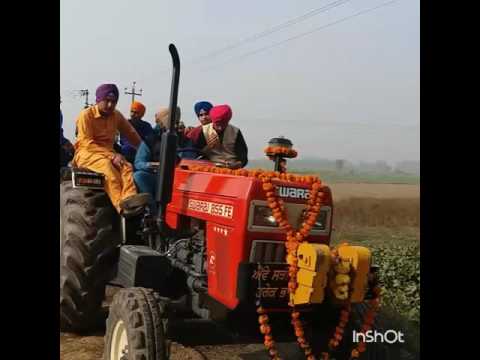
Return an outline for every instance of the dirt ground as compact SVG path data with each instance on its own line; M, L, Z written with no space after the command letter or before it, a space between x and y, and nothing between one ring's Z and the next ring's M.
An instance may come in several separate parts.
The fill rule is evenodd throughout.
M258 341L257 333L248 338L240 339L222 329L218 329L214 324L197 322L181 324L178 331L182 334L177 342L172 343L172 360L265 360L269 359L262 343ZM420 190L418 185L390 184L358 184L341 183L337 184L328 184L332 190L335 202L353 197L388 198L418 198ZM97 360L102 359L104 343L103 332L91 334L87 336L82 336L66 333L60 333L60 360ZM298 350L297 344L290 342L279 342L277 346L286 359L294 360L306 358ZM113 294L109 293L109 298Z
M171 360L269 360L265 349L255 328L250 328L252 332L241 335L219 324L199 319L181 321L175 325L173 332L173 340L171 348ZM81 336L69 333L60 333L60 360L98 360L102 359L104 347L103 331L99 332ZM277 347L288 360L298 360L305 359L294 341L279 341ZM107 310L108 302L117 290L111 287L107 287L107 299L104 303L104 310Z
M81 336L65 333L60 333L60 360L98 360L102 359L104 346L104 338L102 334L94 334L87 336ZM177 343L173 343L171 349L172 353L171 360L202 360L207 359L201 353L190 347L186 347Z
M258 335L258 330L252 328L250 334L239 335L214 323L201 320L188 320L181 324L177 325L176 334L171 350L171 360L270 360ZM71 334L60 333L60 360L102 360L104 342L102 334L98 333L85 336L79 336ZM304 360L305 356L293 339L291 335L279 334L277 329L275 335L277 339L277 349L282 354L282 358L287 360ZM408 353L401 350L394 353L394 357L378 360L418 360ZM285 327L285 332L290 332L291 328Z

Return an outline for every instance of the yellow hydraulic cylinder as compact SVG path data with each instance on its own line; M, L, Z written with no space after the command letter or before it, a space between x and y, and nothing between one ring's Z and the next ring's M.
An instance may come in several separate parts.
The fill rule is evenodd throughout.
M298 268L297 278L298 286L293 296L293 303L296 305L312 303L322 303L325 296L325 288L329 279L327 277L330 265L330 250L328 246L322 244L304 243L299 246L297 250Z

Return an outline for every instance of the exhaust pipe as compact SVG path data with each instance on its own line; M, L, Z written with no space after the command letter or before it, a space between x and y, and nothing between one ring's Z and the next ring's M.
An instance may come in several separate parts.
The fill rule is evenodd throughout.
M157 224L161 234L165 234L168 229L165 222L165 213L167 204L171 201L175 167L176 163L177 135L175 128L175 121L176 117L178 93L180 70L180 59L176 48L174 44L170 44L169 49L172 59L173 67L171 89L169 108L170 112L169 117L169 126L166 132L163 133L161 139L160 160L157 185L156 200L158 207L158 215Z

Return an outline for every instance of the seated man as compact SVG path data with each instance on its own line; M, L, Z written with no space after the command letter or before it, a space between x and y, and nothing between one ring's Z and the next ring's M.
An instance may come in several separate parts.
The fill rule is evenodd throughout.
M146 137L139 147L136 155L134 164L135 170L134 175L134 180L139 192L151 194L152 200L150 204L152 212L156 212L155 198L157 181L157 172L160 158L161 137L168 127L168 121L170 112L168 108L161 108L155 115L155 120L157 124L152 134ZM176 122L179 123L181 112L179 107L177 107L176 118Z
M204 101L199 101L201 102L197 102L194 106L194 110L198 119L200 123L199 127L211 123L211 120L209 116L209 113L213 106L210 102ZM189 133L195 128L190 126L186 128L185 133L186 136L189 136Z
M182 159L196 159L201 153L194 147L191 139L187 137L187 129L183 122L179 122L177 129L178 142L177 153L178 157Z
M165 107L161 107L157 113L155 113L155 122L156 124L154 128L154 132L159 133L160 133L166 130L169 124L168 125L169 115L170 113L169 108ZM177 107L176 120L178 122L180 121L181 115L181 111L180 107Z
M96 89L96 105L82 110L76 121L78 132L77 140L75 144L75 152L74 162L75 166L86 168L92 171L104 174L105 178L105 190L113 205L120 214L125 215L138 213L144 205L148 203L150 196L146 194L138 194L133 179L133 172L132 165L126 161L122 155L115 152L113 148L115 137L117 131L127 138L130 144L136 148L141 142L140 137L132 126L119 111L115 110L119 95L118 87L113 84L103 84Z
M201 102L197 102L194 106L194 110L200 123L202 126L211 123L211 119L210 118L209 113L213 106L210 102L204 101L199 101Z
M195 147L201 150L208 160L215 162L232 169L237 169L245 166L248 161L248 149L242 134L238 128L229 124L232 114L231 108L227 105L220 105L212 108L209 113L211 123L202 126L191 131L188 136L191 138Z
M130 116L129 122L140 136L143 141L145 138L153 133L153 129L151 125L147 122L142 120L146 109L144 105L138 101L134 101L131 105ZM121 135L119 141L121 148L121 152L128 161L133 164L134 160L135 160L136 148L131 145L126 137Z
M177 148L177 153L180 158L193 159L198 158L198 153L193 145L191 140L186 136L187 130L183 122L180 121L181 115L181 111L180 107L177 107L176 119L175 124L175 128L177 132L178 139ZM160 136L166 130L168 126L169 116L169 108L161 108L155 115L155 121L157 124L153 130Z

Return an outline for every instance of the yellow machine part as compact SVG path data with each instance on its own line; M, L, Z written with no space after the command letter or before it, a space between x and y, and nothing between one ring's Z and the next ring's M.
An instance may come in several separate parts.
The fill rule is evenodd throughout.
M370 250L364 247L346 245L338 247L338 255L343 260L348 260L351 264L351 276L352 280L350 286L350 303L357 303L363 301L368 284L368 276L370 268L371 256Z
M325 296L325 288L329 279L327 277L330 265L330 251L329 246L321 244L303 243L298 248L297 252L298 266L299 270L297 274L297 278L298 286L295 292L292 296L292 302L296 305L312 303L322 303Z

